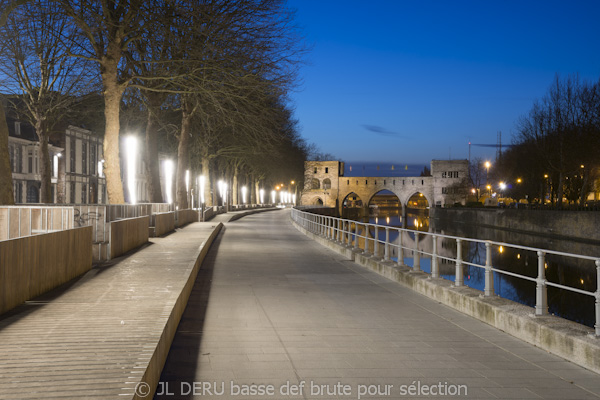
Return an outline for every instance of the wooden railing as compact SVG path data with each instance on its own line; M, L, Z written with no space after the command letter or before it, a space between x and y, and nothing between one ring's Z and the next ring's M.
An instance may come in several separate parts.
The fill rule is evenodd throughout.
M134 218L129 218L110 222L110 252L109 252L111 260L112 259L142 245L148 241L149 235L150 216L145 216Z
M84 273L90 269L92 264L92 227L83 227L7 240L0 241L0 305L0 313L10 310L25 301L33 298L70 280Z

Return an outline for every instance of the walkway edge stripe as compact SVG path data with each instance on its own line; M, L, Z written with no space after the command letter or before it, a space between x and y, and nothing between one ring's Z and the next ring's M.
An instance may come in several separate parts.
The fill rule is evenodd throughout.
M600 339L593 336L593 330L583 325L552 315L536 317L531 308L509 300L497 297L483 297L480 291L467 287L454 287L451 281L440 279L431 279L430 275L423 272L416 273L407 267L398 267L396 263L388 262L365 255L339 243L309 232L292 220L292 224L301 232L310 238L362 266L445 305L490 325L513 336L590 370L600 374Z
M153 398L165 363L179 323L186 307L200 267L208 252L214 240L222 229L223 224L219 222L205 241L200 244L194 260L189 263L194 265L187 280L172 309L166 324L152 356L144 373L141 381L149 385L151 392L145 396L141 396L136 392L132 398L133 400L148 400Z

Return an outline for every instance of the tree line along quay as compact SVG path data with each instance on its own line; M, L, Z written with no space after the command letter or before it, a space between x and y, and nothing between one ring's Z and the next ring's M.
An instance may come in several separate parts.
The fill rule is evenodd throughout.
M100 176L103 180L106 202L113 204L133 203L137 199L128 192L124 153L130 148L123 138L135 135L140 143L136 152L147 195L140 197L149 202L160 203L171 199L181 209L187 209L191 200L186 189L202 174L207 206L218 202L217 181L226 177L237 202L239 185L249 187L249 202L257 203L255 187L274 188L276 184L302 180L303 160L318 151L300 136L288 99L288 93L297 86L297 73L307 49L300 32L293 26L293 12L281 1L173 1L133 1L118 2L92 1L31 1L3 4L2 13L0 71L5 78L2 82L3 104L12 121L20 121L32 127L37 138L34 168L38 175L38 202L54 203L60 193L62 202L69 202L68 185L53 176L52 154L63 156L59 164L84 156L83 163L91 163L91 148L78 145L73 155L68 153L62 136L69 126L81 127L102 138L102 149L95 152L97 162L102 162ZM0 204L13 204L15 195L11 172L18 160L26 159L27 154L9 153L5 123L1 127ZM165 158L173 161L173 194L166 193L161 177ZM48 152L49 145L63 151Z

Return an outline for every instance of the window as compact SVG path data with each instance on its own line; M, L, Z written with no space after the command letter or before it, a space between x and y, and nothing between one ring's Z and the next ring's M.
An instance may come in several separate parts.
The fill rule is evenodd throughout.
M328 171L328 167L325 168L325 172L327 175Z
M87 154L87 147L88 147L86 142L82 142L82 174L87 174L87 161L88 163ZM85 203L85 202L86 201L82 202Z
M21 127L20 122L16 121L14 126L15 130L15 135L20 136L21 134Z
M34 185L36 184L30 184L27 189L27 197L26 202L29 203L37 203L39 202L38 193L38 188Z
M82 204L86 204L87 202L87 186L86 184L82 184L81 187L81 202Z
M15 146L14 157L14 161L15 163L13 172L20 173L22 172L22 148L19 146Z
M75 204L75 182L70 182L70 202L71 204Z
M70 171L68 172L75 173L76 171L75 165L76 155L76 150L75 145L76 147L76 141L72 139L74 138L69 138L70 146Z
M314 178L313 178L311 182L311 185L312 189L319 189L320 187L320 181L318 179Z
M314 174L318 173L317 172L317 167L314 167Z
M96 175L97 173L97 165L96 158L97 148L95 144L91 144L90 147L90 175Z
M10 145L9 148L9 155L11 170L12 173L16 172L15 163L15 146Z
M22 188L21 183L20 181L16 181L14 184L14 191L15 203L21 203L22 201Z
M326 189L331 189L331 180L328 178L327 178L323 180L323 189L328 190Z
M33 152L34 151L30 150L28 152L28 173L33 173Z

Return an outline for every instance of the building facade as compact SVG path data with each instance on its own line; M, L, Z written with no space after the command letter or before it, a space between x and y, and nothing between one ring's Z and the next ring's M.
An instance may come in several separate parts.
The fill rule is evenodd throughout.
M41 153L41 148L35 131L32 126L17 120L7 117L6 120L9 132L8 147L13 180L13 190L15 203L40 203L40 198L41 178L40 169L42 160ZM51 163L51 183L52 197L56 203L58 194L57 188L59 167L58 162L63 149L54 143L49 143L49 152Z
M94 135L91 131L73 126L69 126L61 137L63 144L64 152L59 162L59 203L80 204L106 204L106 182L103 172L103 139Z
M49 155L51 163L51 188L53 202L63 204L101 204L106 202L106 185L102 170L103 158L103 140L85 129L69 126L65 131L53 136L49 143ZM29 124L6 116L9 135L8 147L13 180L13 189L16 204L31 203L40 203L41 178L40 169L42 161L40 144L34 128Z

